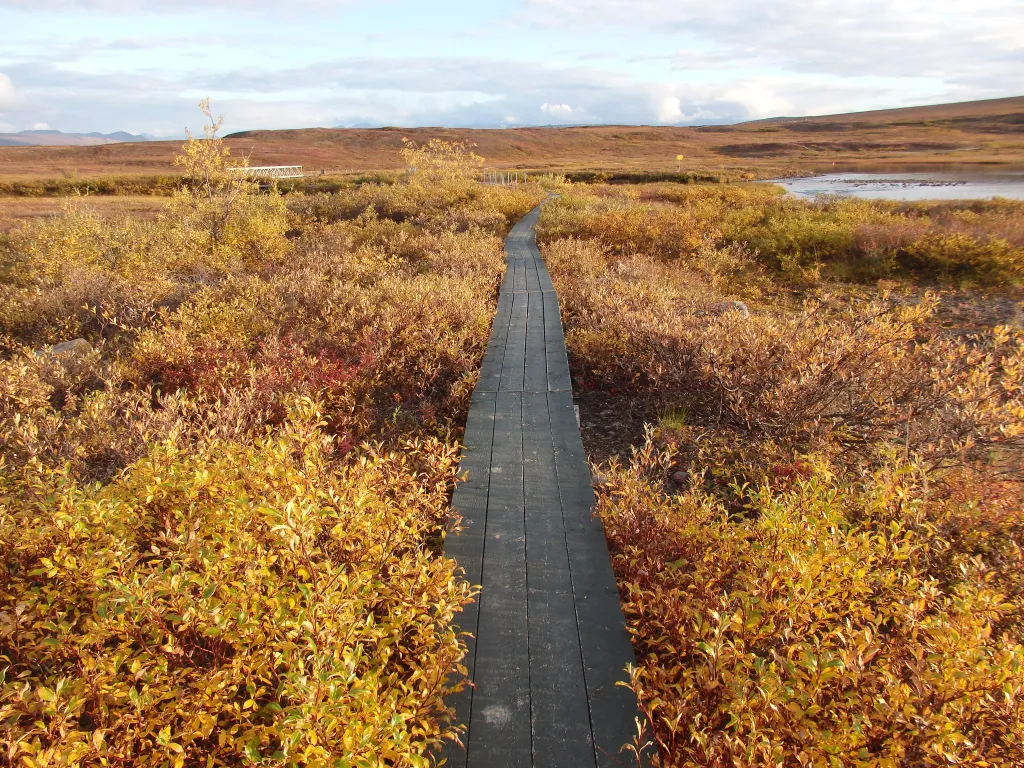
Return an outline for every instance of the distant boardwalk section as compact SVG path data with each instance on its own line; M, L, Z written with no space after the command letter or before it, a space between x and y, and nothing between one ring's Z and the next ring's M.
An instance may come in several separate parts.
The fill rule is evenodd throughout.
M290 166L246 166L229 169L235 172L256 179L269 179L302 178L304 175L301 165L292 165Z
M465 750L453 745L445 754L450 765L466 768L587 768L636 764L630 755L619 751L635 734L636 702L630 690L615 683L627 679L623 668L634 661L602 528L592 514L595 499L574 408L557 296L533 238L539 207L515 226L506 241L506 270L489 344L469 413L461 469L469 478L457 488L452 504L465 519L465 530L446 539L446 553L459 562L471 582L482 586L481 597L461 615L460 627L473 634L466 663L473 685L453 700L459 719L468 726Z

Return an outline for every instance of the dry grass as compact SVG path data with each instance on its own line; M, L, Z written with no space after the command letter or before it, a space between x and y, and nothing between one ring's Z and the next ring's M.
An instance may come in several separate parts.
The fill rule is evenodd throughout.
M60 215L66 204L66 200L59 198L0 198L0 233L8 233L18 225L46 219ZM89 197L79 201L79 205L102 216L128 216L145 219L153 217L166 208L168 200L164 198L147 196L118 196L114 197Z
M795 120L762 121L734 126L698 128L615 126L476 130L466 129L317 129L245 132L227 140L235 156L249 155L253 165L302 164L308 172L323 168L346 171L402 168L398 153L404 136L423 144L432 138L475 143L480 154L496 167L548 170L589 169L675 171L677 154L685 155L683 169L730 176L747 173L761 177L804 169L871 163L904 166L926 163L1024 163L1024 141L1020 140L1024 97L971 103ZM87 147L0 148L0 177L54 177L73 172L85 177L122 174L160 174L170 172L178 142L149 142Z

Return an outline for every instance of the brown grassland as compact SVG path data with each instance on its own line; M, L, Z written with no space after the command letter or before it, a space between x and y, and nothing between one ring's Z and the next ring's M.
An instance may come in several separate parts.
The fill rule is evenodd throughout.
M704 128L612 126L470 130L433 128L317 129L242 132L226 140L235 157L249 156L252 165L302 164L307 171L329 170L347 172L403 169L399 153L403 136L422 143L432 138L472 142L493 167L553 171L587 170L676 172L676 155L684 154L683 170L724 178L760 177L843 164L909 166L928 163L1024 165L1024 97L812 118L773 120ZM181 142L159 141L84 147L0 147L0 181L107 176L159 176L176 173L172 162Z
M812 202L787 198L774 187L705 185L567 186L541 217L542 248L560 296L574 381L598 487L599 504L638 658L633 683L664 766L1018 766L1024 763L1024 519L1021 458L1024 447L1024 337L1018 309L1024 253L1024 202L906 203L835 199Z
M89 195L71 200L71 206L78 211L89 210L103 217L108 217L118 214L141 218L151 218L164 211L170 199L148 195L129 195L103 196ZM51 218L62 213L68 206L69 202L66 197L13 197L0 199L0 234L6 234L23 223Z

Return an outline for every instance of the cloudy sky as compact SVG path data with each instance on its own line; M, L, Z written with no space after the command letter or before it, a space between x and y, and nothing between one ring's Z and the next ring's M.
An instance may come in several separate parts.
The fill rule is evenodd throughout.
M0 0L0 132L46 127L66 131L126 131L173 137L201 124L195 104L208 94L230 130L364 124L471 126L602 123L669 124L728 122L771 116L818 114L1024 94L1024 0Z

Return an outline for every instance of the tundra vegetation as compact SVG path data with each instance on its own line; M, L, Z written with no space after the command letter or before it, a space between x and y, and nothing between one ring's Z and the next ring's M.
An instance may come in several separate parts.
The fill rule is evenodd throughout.
M649 426L637 438L595 451L599 504L638 660L632 681L663 766L1024 766L1024 515L1021 456L1024 445L1024 334L1014 313L1024 261L1024 203L1005 201L906 204L843 199L795 200L768 186L652 186L567 188L540 218L541 244L562 303L572 370L586 425L588 404L611 415L638 409Z
M544 196L539 187L487 188L472 180L481 161L465 145L405 143L402 158L417 171L325 180L264 194L236 175L212 117L207 132L179 154L184 179L117 180L91 191L165 196L149 217L104 215L74 199L55 218L19 224L0 246L0 765L427 765L432 747L459 734L446 720L442 696L456 685L464 647L451 622L473 591L441 553L462 425L491 323L506 229ZM562 186L541 219L543 249L560 294L574 379L586 422L593 403L640 416L648 430L595 454L599 501L638 658L632 679L663 766L1024 765L1024 520L1020 487L1024 413L1024 341L1016 308L1024 248L1024 204L1005 201L928 204L788 199L773 187L665 184ZM19 188L24 196L80 189L70 177L55 191Z
M431 748L458 733L446 720L443 695L457 685L464 644L450 622L473 592L440 551L456 469L460 430L486 342L503 261L501 238L544 194L536 187L486 188L468 178L466 149L443 144L405 148L420 170L405 182L351 186L332 194L266 195L234 173L212 117L204 137L188 140L178 160L186 178L155 218L103 217L71 201L61 216L19 227L0 242L0 766L427 765Z

